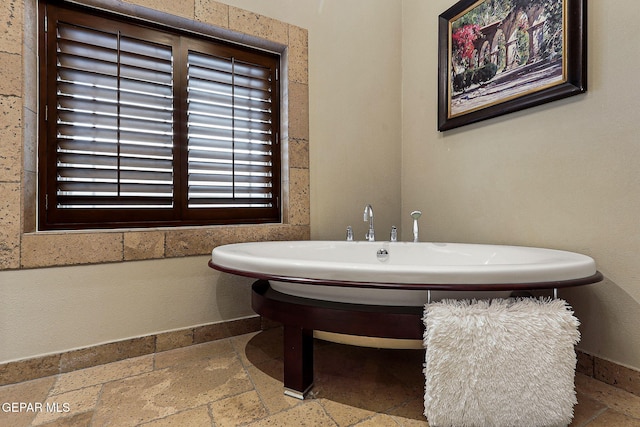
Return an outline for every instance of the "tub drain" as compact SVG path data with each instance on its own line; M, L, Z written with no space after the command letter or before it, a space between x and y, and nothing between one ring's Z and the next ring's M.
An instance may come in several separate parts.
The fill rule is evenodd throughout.
M382 262L386 261L389 257L389 253L386 249L382 248L377 251L377 258Z

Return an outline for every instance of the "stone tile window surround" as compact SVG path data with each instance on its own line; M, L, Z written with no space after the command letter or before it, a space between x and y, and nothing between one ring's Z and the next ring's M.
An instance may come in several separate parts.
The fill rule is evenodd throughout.
M281 125L283 209L282 224L217 226L91 231L37 232L36 227L37 144L37 19L38 7L37 0L8 0L0 6L0 87L0 223L0 270L83 264L202 255L208 254L216 245L243 241L308 239L310 235L308 90L308 34L306 29L210 0L187 0L176 2L161 0L130 0L126 3L107 0L80 0L74 2L117 12L173 26L193 28L195 32L281 53L282 59L282 88Z

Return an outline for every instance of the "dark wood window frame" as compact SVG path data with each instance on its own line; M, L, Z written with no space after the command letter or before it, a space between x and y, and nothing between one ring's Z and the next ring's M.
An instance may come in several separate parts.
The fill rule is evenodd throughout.
M253 223L276 223L281 221L280 103L279 54L269 52L83 7L69 6L56 1L42 1L40 11L39 230L177 226Z

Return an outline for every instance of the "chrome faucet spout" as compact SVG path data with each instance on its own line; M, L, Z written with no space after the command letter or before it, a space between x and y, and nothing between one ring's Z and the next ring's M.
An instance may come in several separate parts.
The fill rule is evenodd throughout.
M366 240L371 242L375 241L374 220L374 216L372 207L369 203L365 207L363 217L364 222L369 222L369 228L365 236Z

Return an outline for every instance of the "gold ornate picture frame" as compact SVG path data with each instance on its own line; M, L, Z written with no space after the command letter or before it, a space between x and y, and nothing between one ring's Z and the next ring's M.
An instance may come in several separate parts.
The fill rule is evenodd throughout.
M439 16L438 130L444 131L578 94L586 91L586 48L587 0L461 0Z

